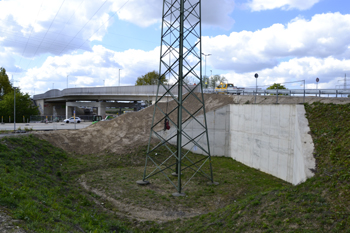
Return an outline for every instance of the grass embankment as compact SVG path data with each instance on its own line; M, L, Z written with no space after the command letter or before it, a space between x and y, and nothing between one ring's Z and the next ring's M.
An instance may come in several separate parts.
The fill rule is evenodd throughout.
M214 178L220 182L220 186L207 186L204 179L197 177L184 190L188 196L177 198L172 197L173 188L163 176L152 178L150 186L136 186L135 181L141 179L144 163L145 147L124 155L86 156L66 153L50 145L31 136L18 138L4 139L0 142L0 171L1 175L0 184L0 205L7 207L15 218L22 220L22 226L35 232L111 232L123 232L126 227L136 232L319 232L350 232L350 123L350 105L317 104L305 105L315 146L315 156L317 163L315 176L299 186L292 186L276 178L245 166L228 158L213 158ZM166 222L161 224L151 221L143 222L133 218L132 211L134 206L142 208L136 212L159 210L161 214L175 215L193 211L202 214L197 217ZM111 199L132 207L129 214L128 209L120 209ZM82 181L91 188L89 192L81 188ZM101 193L109 197L108 201ZM115 212L122 213L118 217Z
M221 210L194 218L189 221L178 222L176 232L350 232L350 105L340 105L316 103L305 106L315 147L315 156L317 164L316 176L297 186L278 189L268 192L258 192L246 198L242 198ZM171 231L176 225L168 222L166 230Z
M66 153L52 146L47 142L39 140L32 136L4 138L0 142L0 206L6 207L11 214L13 218L23 220L18 223L23 229L35 232L114 232L123 232L125 228L118 220L107 214L86 195L69 175L61 171L62 167L69 160Z
M162 231L163 226L153 221L139 221L144 217L148 219L157 219L167 214L174 219L190 212L194 215L214 211L253 194L291 186L285 182L267 174L263 173L227 158L213 158L214 178L220 182L219 186L209 186L205 183L209 180L199 177L195 178L184 190L188 196L176 198L171 195L176 191L162 175L156 176L150 180L151 184L147 186L138 186L135 181L142 179L146 146L142 147L128 154L120 156L116 155L87 155L68 154L33 136L12 137L0 140L0 173L4 174L0 181L0 206L5 206L14 218L22 220L20 224L24 229L31 230L35 232L105 232L122 232L127 228L135 232L153 232ZM106 196L120 202L125 207L116 206L114 202L105 198ZM91 188L100 192L83 189L81 185L83 181ZM136 206L136 212L144 214L139 218L131 214Z

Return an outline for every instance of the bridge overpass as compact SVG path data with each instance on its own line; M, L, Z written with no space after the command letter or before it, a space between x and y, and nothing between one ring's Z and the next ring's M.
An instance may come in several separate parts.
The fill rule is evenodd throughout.
M137 101L148 101L154 103L156 99L158 85L146 85L144 86L122 86L100 87L91 87L69 88L61 90L53 89L42 94L34 95L33 99L34 99L39 108L41 115L53 115L55 109L58 115L66 115L66 117L73 115L73 108L83 106L97 108L98 110L98 115L105 115L106 107L130 107L136 110L140 108L140 103ZM245 89L230 90L227 94L254 95L278 95L299 96L311 95L313 96L330 95L335 97L346 96L350 94L350 89L309 89L263 90L259 88L256 93L256 88L243 88ZM216 91L213 89L204 89L204 93L212 93L223 92L221 91ZM159 93L160 95L164 95L166 90L160 86ZM172 92L177 97L177 85ZM200 86L188 86L191 88L195 88ZM183 92L184 93L188 92L184 87Z
M39 108L41 115L53 115L54 111L56 111L58 115L66 115L66 117L73 115L73 108L82 106L98 108L98 115L105 115L106 107L129 107L137 109L141 107L139 101L149 101L154 103L156 99L158 85L149 85L145 86L122 86L100 87L89 87L69 88L61 90L56 89L50 90L42 94L34 95L33 98ZM165 89L160 86L159 93L161 95L165 94ZM177 87L174 88L173 94L177 95ZM185 89L183 93L187 93ZM190 87L196 87L195 85Z

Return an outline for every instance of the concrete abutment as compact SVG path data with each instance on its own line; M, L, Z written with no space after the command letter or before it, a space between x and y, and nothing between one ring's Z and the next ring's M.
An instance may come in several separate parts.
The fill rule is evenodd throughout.
M313 155L314 147L305 113L304 105L293 105L253 104L241 105L233 104L207 113L207 119L210 147L212 156L223 156L230 157L248 166L255 168L284 180L295 185L303 182L314 175L312 171L316 165ZM191 136L200 134L199 130L198 123L193 120L186 126L185 131ZM199 148L190 143L186 148L196 153L203 154ZM169 131L159 132L165 136L170 137L176 133L173 128ZM205 137L198 142L203 148L207 147ZM204 123L204 116L198 116L200 122ZM176 138L170 142L176 144ZM182 143L187 144L186 139Z

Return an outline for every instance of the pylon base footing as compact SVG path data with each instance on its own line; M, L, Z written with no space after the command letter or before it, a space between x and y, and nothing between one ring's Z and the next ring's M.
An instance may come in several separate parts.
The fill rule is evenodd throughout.
M171 194L175 197L182 197L187 195L184 193L177 193L179 192Z
M145 180L139 180L135 182L139 185L146 185L150 184L150 182Z

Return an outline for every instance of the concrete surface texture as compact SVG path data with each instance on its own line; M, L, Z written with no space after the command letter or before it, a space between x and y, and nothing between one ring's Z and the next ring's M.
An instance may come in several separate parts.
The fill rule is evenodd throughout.
M311 137L308 133L310 130L308 126L308 121L305 116L305 110L303 105L273 105L269 104L251 105L243 105L231 104L207 113L207 119L209 139L212 156L225 156L230 157L249 166L270 174L296 185L313 176L312 169L315 169L315 160L313 156L314 145ZM192 137L201 133L198 121L191 120L184 128L186 132ZM200 148L191 143L186 148L196 153L204 154ZM200 147L207 148L205 136L202 136L199 140ZM175 134L175 130L160 132L165 136L170 137ZM204 117L199 115L198 120L204 123ZM170 142L176 144L176 138ZM189 142L184 138L183 144Z

